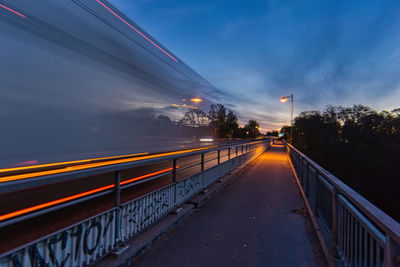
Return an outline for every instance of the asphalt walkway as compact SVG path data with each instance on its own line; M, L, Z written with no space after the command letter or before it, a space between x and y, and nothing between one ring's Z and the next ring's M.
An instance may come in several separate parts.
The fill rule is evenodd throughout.
M156 243L154 248L143 254L133 266L263 266L326 266L325 260L308 216L300 212L305 206L296 184L283 146L274 145L249 165L229 184L184 221L172 232Z

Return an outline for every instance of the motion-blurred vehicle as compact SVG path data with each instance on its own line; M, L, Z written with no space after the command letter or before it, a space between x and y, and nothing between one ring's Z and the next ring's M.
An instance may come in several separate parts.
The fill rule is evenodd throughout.
M205 136L207 137L203 137L199 139L199 141L201 146L205 146L214 145L214 138L209 136Z

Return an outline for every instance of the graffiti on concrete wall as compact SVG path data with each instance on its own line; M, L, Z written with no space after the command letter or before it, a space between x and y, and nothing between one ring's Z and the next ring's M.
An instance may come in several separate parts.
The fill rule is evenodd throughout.
M122 207L122 240L126 240L132 237L162 217L171 212L174 207L174 186L169 186L146 196L140 198Z
M111 211L91 219L57 234L51 236L8 255L0 259L0 266L10 266L17 267L28 266L37 267L41 266L46 267L54 266L58 267L69 266L85 266L99 258L115 248L115 211Z

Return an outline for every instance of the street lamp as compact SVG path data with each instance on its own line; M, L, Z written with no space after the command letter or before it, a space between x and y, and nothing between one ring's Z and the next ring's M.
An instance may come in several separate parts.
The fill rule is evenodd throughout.
M294 101L293 94L289 95L291 96L285 96L280 99L280 100L282 103L286 103L290 97L291 100L291 120L290 137L290 143L292 143L293 133L293 107Z
M190 99L190 101L197 103L199 103L203 101L201 98L197 97L195 98Z

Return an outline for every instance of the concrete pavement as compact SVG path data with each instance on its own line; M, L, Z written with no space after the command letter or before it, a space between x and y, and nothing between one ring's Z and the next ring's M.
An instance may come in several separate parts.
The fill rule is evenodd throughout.
M228 185L183 222L173 231L157 242L153 248L142 255L133 266L303 266L327 266L309 218L301 212L305 206L296 184L283 146L275 145L256 159L239 175Z

